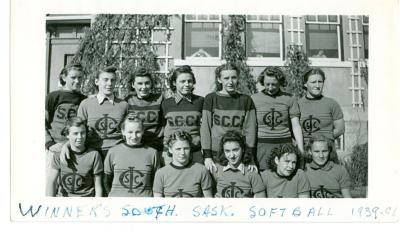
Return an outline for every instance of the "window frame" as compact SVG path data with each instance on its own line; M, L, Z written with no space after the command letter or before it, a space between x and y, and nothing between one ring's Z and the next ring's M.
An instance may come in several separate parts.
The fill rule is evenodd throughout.
M342 27L340 15L313 15L311 16L315 16L316 20L314 21L310 21L307 17L312 15L305 15L305 25L306 51L308 54L308 46L310 42L307 38L308 38L308 25L313 25L311 24L318 25L336 25L336 29L338 46L337 51L338 49L338 57L336 58L328 58L314 57L308 56L308 57L311 62L316 61L329 62L334 61L338 61L338 62L342 61L343 54L342 53L341 27ZM329 22L329 16L336 16L338 21L334 22ZM325 16L327 17L327 21L320 21L318 20L318 16Z
M362 18L362 24L363 40L363 45L364 55L364 59L369 59L369 16L362 15L364 16L360 17ZM368 27L368 46L365 46L365 33L363 32L365 32L364 28L367 27ZM366 57L366 50L368 50L368 57ZM368 18L368 22L363 21L365 20L363 19Z

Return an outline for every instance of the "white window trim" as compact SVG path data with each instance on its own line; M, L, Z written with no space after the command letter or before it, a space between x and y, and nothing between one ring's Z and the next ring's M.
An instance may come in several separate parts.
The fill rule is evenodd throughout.
M282 15L278 15L279 17L279 21L277 20L259 20L261 19L253 20L248 20L247 17L249 15L246 15L246 23L283 23L282 19ZM259 16L258 14L257 16ZM270 14L269 16L271 16Z

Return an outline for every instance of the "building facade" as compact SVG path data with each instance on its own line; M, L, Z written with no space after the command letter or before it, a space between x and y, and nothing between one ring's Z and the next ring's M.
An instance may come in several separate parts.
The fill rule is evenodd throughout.
M245 30L242 36L245 46L248 65L252 68L253 76L258 76L267 65L284 66L286 50L289 45L302 45L309 58L311 65L323 69L327 77L324 88L324 95L335 99L342 106L346 127L345 135L337 140L338 153L343 155L351 153L354 145L368 142L368 80L361 74L367 65L369 49L368 42L369 29L367 16L319 15L246 15L246 21ZM190 64L196 76L196 84L195 93L203 96L214 90L214 69L223 62L222 35L222 22L225 15L170 15L170 28L155 28L152 37L153 44L158 57L160 68L159 72L167 74L173 67ZM95 19L95 15L48 15L46 22L46 39L47 43L46 60L47 67L46 74L47 92L52 91L58 88L58 75L63 66L67 64L78 48L80 40L84 35L84 30L89 27Z

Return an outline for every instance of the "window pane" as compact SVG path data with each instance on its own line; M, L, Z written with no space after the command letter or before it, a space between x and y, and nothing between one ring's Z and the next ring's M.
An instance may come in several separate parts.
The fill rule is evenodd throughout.
M260 15L259 19L265 21L269 21L270 20L270 16L268 15Z
M219 23L185 23L185 57L219 57Z
M369 37L368 39L369 31L369 27L367 26L363 26L363 30L364 46L364 50L365 58L368 59L369 57Z
M209 18L211 20L219 20L219 15L210 15Z
M315 22L316 20L316 16L314 15L307 15L306 18L307 21L310 21Z
M208 18L208 16L206 15L198 15L198 20L207 20Z
M272 21L280 21L280 16L278 15L272 15L271 18Z
M325 15L318 15L318 21L321 22L327 22L327 16Z
M339 58L338 49L338 38L337 33L336 26L328 25L306 25L306 38L307 52L309 57L330 58Z
M247 20L257 20L257 15L247 15Z
M333 23L337 23L338 21L338 17L335 15L329 15L328 18L329 22Z
M369 22L369 17L367 16L363 16L363 23L368 24Z
M196 18L196 16L194 15L185 15L186 20L195 20Z
M280 35L279 28L269 23L249 23L246 29L246 52L248 57L280 57Z

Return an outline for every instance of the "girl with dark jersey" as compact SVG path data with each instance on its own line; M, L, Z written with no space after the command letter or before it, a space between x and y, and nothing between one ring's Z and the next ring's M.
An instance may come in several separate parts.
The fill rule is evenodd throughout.
M251 153L247 150L244 137L237 131L227 131L225 135L221 138L219 160L216 170L212 172L212 174L216 183L216 192L215 197L230 198L240 198L261 197L265 197L265 190L260 175L256 172L252 172L248 170L248 164L251 160Z
M55 154L51 163L51 169L49 173L46 191L46 196L73 197L101 197L103 192L101 179L103 171L103 164L101 156L98 151L89 148L85 145L87 132L86 122L78 117L72 117L67 122L63 132L68 139L70 146L70 151L71 159L66 162L61 162L60 159L59 153Z
M204 99L203 97L193 94L194 87L196 80L193 72L190 66L185 65L181 67L176 68L169 79L169 85L174 94L175 95L165 100L162 104L164 135L167 138L176 131L180 130L188 132L192 138L192 145L191 150L193 162L203 164L203 156L201 151L200 132L201 121ZM167 153L169 148L165 148L164 159L168 159Z
M302 158L298 148L291 144L284 144L273 148L269 157L268 164L269 168L261 173L261 177L265 186L268 198L310 198L310 185L308 180L303 170L299 168L299 160Z
M104 162L104 171L105 175L104 184L109 197L153 197L152 186L154 175L159 166L159 162L157 152L154 148L149 147L141 142L144 132L144 126L142 120L133 114L129 114L121 123L121 130L124 140L124 142L112 147L108 152Z
M331 161L332 145L333 147L331 140L322 135L315 135L310 140L309 152L312 158L312 161L306 165L305 172L310 182L311 188L311 198L351 198L350 187L351 189L351 179L345 167Z
M219 144L223 135L229 130L234 130L245 136L247 149L252 152L252 164L254 163L255 148L256 142L256 132L257 128L256 115L254 104L252 100L249 96L237 92L239 70L235 64L228 63L218 67L215 71L217 91L209 94L205 97L203 108L201 130L201 144L203 152L205 165L207 169L211 171L216 168L215 162L218 161ZM251 170L257 170L255 165L248 165Z
M207 169L201 164L193 162L191 152L192 140L190 134L184 131L177 131L170 135L166 140L166 145L169 150L169 154L172 154L172 162L157 171L154 179L153 190L155 197L177 197L181 198L202 197L212 197L212 179Z
M257 162L261 171L266 169L270 153L273 148L283 144L293 144L292 135L294 136L297 145L301 153L304 153L302 130L299 123L300 113L299 107L296 98L287 93L283 92L280 88L285 86L286 84L285 76L279 67L266 67L258 78L259 83L265 88L260 92L252 95L252 99L255 105L257 116L258 131L257 132Z
M161 94L154 94L154 82L152 77L149 71L144 68L138 67L134 74L130 75L130 81L131 85L134 90L134 94L127 97L126 100L129 105L129 112L134 113L143 120L144 126L144 132L142 140L143 143L161 152L163 147L162 144L162 131L161 112L160 114L162 99L163 101Z
M326 97L322 95L325 79L325 74L320 68L310 68L303 76L303 81L306 92L305 96L298 100L301 115L300 120L300 124L302 128L305 145L310 141L311 137L315 135L324 135L333 145L335 139L344 134L345 130L345 124L342 110L338 103L334 99ZM335 148L333 148L331 158L334 162L339 163Z

